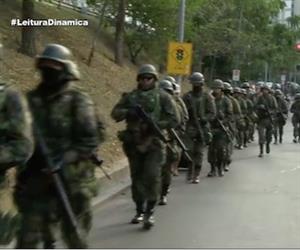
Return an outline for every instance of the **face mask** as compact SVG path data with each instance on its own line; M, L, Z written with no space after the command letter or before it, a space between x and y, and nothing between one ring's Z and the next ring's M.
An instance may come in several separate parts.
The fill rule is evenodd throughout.
M43 81L43 83L50 86L50 85L55 86L53 85L61 84L63 72L62 70L58 70L51 68L44 67L46 68L41 68L41 73Z

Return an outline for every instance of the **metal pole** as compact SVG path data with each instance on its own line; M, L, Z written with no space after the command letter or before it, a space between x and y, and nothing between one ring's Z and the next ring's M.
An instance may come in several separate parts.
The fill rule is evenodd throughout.
M268 81L268 62L265 62L265 81L264 79L265 83Z
M178 40L179 42L183 42L184 40L184 31L185 15L185 0L181 0L179 14L179 29ZM182 76L180 75L176 77L177 79L177 83L180 84L181 84L182 80Z

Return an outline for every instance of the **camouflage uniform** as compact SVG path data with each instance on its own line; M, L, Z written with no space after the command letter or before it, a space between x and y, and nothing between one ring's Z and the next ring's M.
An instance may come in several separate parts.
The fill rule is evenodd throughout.
M274 120L273 120L278 108L277 102L275 98L269 93L269 89L266 85L261 87L263 93L262 95L258 97L256 104L256 111L258 118L257 126L259 139L258 137L258 139L260 148L260 152L259 157L262 157L264 152L263 151L264 144L266 144L266 153L270 153L270 143L272 139L273 128Z
M286 123L286 122L288 115L288 104L284 97L283 92L282 94L281 90L277 89L275 92L275 97L277 101L278 105L278 109L276 115L276 121L274 131L274 138L275 140L274 144L277 144L278 136L279 134L279 143L282 143L283 132L283 128Z
M0 148L0 201L0 245L5 245L10 243L14 236L19 225L18 224L19 219L11 197L11 192L8 180L7 171L11 168L16 166L21 168L32 153L33 149L33 142L31 124L31 117L25 99L15 90L10 86L0 83Z
M193 90L187 93L183 96L183 100L187 108L189 115L189 119L186 126L185 141L187 146L189 150L189 153L193 159L194 163L194 166L189 168L188 175L188 181L192 181L194 183L199 183L199 179L201 168L202 168L203 154L204 147L210 142L211 136L209 127L209 123L215 118L216 112L216 108L213 96L207 92L202 90L204 83L204 78L202 74L198 72L194 72L190 77L190 82L193 86Z
M293 115L292 118L292 122L294 129L293 128L293 133L294 139L293 140L296 144L297 140L300 142L300 94L296 94L294 100L294 101L291 106L290 110Z
M180 150L174 138L173 139L171 134L167 136L169 136L170 140L168 144L167 151L166 161L162 168L161 192L161 196L160 198L159 205L166 205L167 203L167 195L169 191L172 179L172 168L173 164L178 162L179 160ZM183 121L181 115L179 107L175 101L174 94L174 89L172 84L170 81L163 79L165 80L160 81L159 86L159 87L171 96L173 104L176 108L176 111L179 116L179 124L182 124Z
M37 61L37 66L40 70L42 75L42 81L39 86L28 94L30 108L34 118L35 138L42 136L47 145L50 154L45 156L38 144L33 154L22 171L18 171L15 195L19 210L22 216L22 222L17 243L17 248L35 248L43 241L43 248L54 248L54 230L59 226L61 230L63 239L69 248L87 248L87 243L84 238L79 239L70 224L60 202L47 166L50 158L56 164L62 163L62 167L57 170L62 177L73 209L80 228L86 234L90 231L92 219L91 204L91 198L97 194L97 183L95 177L95 167L89 159L96 149L98 144L96 116L94 110L94 106L89 96L85 94L79 89L69 83L70 81L79 79L78 72L69 61L70 51L61 45L49 44Z
M208 149L208 161L211 165L211 171L209 172L208 177L214 177L217 169L219 177L224 175L223 170L228 170L227 166L228 162L228 144L233 140L232 135L229 129L229 124L233 117L233 111L232 104L229 98L225 96L222 92L224 88L223 82L217 78L212 86L213 90L213 96L215 97L215 101L217 113L216 118L210 123L212 131L213 137Z
M126 120L127 126L124 131L119 132L119 138L123 143L123 149L129 161L130 170L132 183L131 188L133 201L135 202L137 215L133 218L132 223L140 223L143 219L143 215L145 212L144 221L144 228L149 229L153 226L154 222L153 216L155 205L160 194L161 170L166 161L166 145L158 136L150 125L142 119L136 107L142 107L143 109L166 135L166 129L178 127L179 118L172 97L164 91L158 88L157 83L158 75L156 70L153 65L146 64L141 67L137 75L138 87L129 93L123 95L121 99L115 106L112 111L111 115L114 120L118 122Z
M232 139L228 144L227 151L227 166L225 170L226 171L228 171L228 167L230 164L232 160L231 157L233 153L233 144L237 137L237 124L241 121L242 117L241 114L241 110L240 105L237 99L232 96L232 92L233 90L230 84L226 82L224 82L224 93L226 97L230 100L232 104L232 108L233 112L232 118L229 122L229 128L231 132L233 138Z
M237 123L237 131L236 140L237 144L234 146L238 149L243 149L244 140L246 127L246 119L245 119L247 112L247 104L245 100L241 97L242 92L240 88L236 87L233 91L234 91L233 97L234 96L238 102L240 107L241 113L241 117Z

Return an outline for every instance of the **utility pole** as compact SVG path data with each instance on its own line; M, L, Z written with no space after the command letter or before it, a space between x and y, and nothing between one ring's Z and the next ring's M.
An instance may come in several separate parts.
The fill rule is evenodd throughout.
M179 29L178 40L181 44L184 40L184 31L185 15L185 0L181 0L179 14ZM178 79L176 79L178 84L181 84L182 80L182 76L178 75L180 76L175 77Z
M268 81L268 62L265 62L265 81L264 79L265 83Z

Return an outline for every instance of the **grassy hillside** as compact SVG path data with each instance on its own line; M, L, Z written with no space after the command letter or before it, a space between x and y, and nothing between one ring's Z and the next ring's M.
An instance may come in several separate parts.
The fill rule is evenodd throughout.
M97 19L89 18L89 27L37 27L36 32L38 53L41 52L45 44L50 43L59 43L66 46L72 50L75 60L78 64L83 79L79 83L92 97L104 118L107 128L107 140L101 149L101 153L105 160L105 167L109 168L112 167L112 162L123 157L123 154L119 143L116 137L117 130L120 129L121 124L116 124L111 120L110 115L111 109L118 99L122 92L132 89L135 85L135 80L136 68L128 62L125 67L120 67L114 64L112 51L113 43L112 37L107 34L103 33L99 35L92 65L89 68L86 64L92 40L92 36L95 30ZM17 52L20 45L21 29L17 27L11 27L10 22L12 18L21 18L21 1L15 0L11 0L2 2L0 8L0 40L4 45L4 59L2 63L0 60L0 77L5 80L14 83L20 89L25 92L33 88L39 81L39 75L34 66L34 58L31 58ZM72 10L60 9L41 3L36 2L36 18L87 18Z

